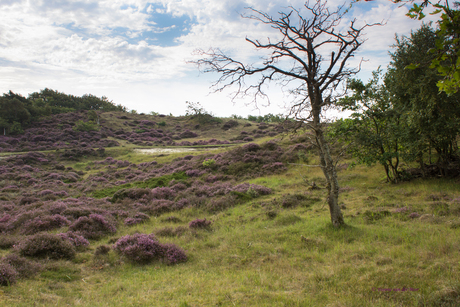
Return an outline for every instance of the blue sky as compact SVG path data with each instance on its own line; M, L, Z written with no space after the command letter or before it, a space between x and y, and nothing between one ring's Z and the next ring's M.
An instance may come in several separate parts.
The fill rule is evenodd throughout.
M285 11L287 6L301 8L305 1L292 0L74 0L0 0L0 92L5 93L10 90L25 96L46 87L73 95L93 94L99 96L106 96L116 103L141 112L154 111L167 114L181 115L185 114L186 101L200 102L208 111L218 116L276 113L286 113L285 106L290 100L274 85L270 87L271 105L255 111L249 100L230 101L231 91L209 95L211 83L219 76L200 74L197 68L187 62L194 59L193 51L198 48L206 49L210 47L218 48L238 59L249 62L254 60L254 51L244 37L265 39L274 35L270 28L239 17L249 6L276 16L278 11ZM405 17L408 7L400 7L387 0L356 3L347 18L355 18L360 22L386 22L386 26L370 28L366 33L367 40L352 65L357 63L362 57L366 60L358 77L367 80L378 66L386 67L389 61L388 51L396 35L408 35L412 29L417 29L422 23ZM332 9L344 2L333 0L328 2Z

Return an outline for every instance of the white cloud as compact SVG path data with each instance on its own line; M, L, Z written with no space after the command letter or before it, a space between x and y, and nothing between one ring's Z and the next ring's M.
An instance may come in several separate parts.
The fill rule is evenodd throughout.
M146 112L149 105L143 102L153 96L161 107L171 107L172 114L184 114L175 110L184 108L184 100L201 101L214 112L222 116L233 107L226 94L206 96L210 82L215 76L199 76L196 67L186 63L195 48L217 47L244 61L251 61L255 53L251 45L245 41L245 37L265 39L274 35L270 27L240 17L247 7L253 7L273 15L289 6L302 7L304 0L146 0L106 0L12 1L0 0L0 91L6 92L11 89L24 95L47 87L77 95L90 92L101 96L106 95L116 103L124 104L129 108ZM363 2L353 8L354 16L361 22L378 22L383 19L388 20L386 26L370 28L367 32L368 41L364 44L362 50L351 64L357 65L362 56L370 61L363 63L363 73L368 73L380 65L385 66L388 62L387 50L394 40L394 33L409 34L411 28L417 28L419 24L404 16L406 10L398 8L387 0L378 0L371 2ZM175 38L176 46L160 45L159 38L154 36L153 32L163 35L181 29L185 24L189 31ZM186 24L182 18L179 24L162 24L162 20L152 20L152 14L165 14L163 16L190 17ZM281 105L285 97L272 89L274 106ZM331 6L342 4L340 0L328 1ZM218 99L221 103L212 103Z

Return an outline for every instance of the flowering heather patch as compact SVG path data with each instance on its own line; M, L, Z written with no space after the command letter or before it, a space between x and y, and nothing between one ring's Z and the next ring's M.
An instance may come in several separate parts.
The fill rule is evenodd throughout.
M19 191L19 187L15 185L9 185L5 187L1 189L0 188L0 192L15 192Z
M395 213L408 213L406 212L410 211L411 208L409 207L400 207L402 208L398 208L393 211Z
M154 199L166 199L171 200L175 198L176 194L176 192L172 189L168 187L158 187L153 189L152 188L151 194Z
M58 235L65 240L69 241L75 248L80 249L89 246L89 244L90 244L88 240L82 236L74 232L70 231L69 231L65 233L59 233Z
M173 190L177 193L177 192L182 191L188 188L187 187L184 183L179 182L179 183L172 185L171 188Z
M215 197L210 200L206 205L207 212L208 211L212 213L213 213L221 211L234 206L238 204L239 201L237 196L235 195L228 195L221 197L217 198Z
M198 136L198 134L187 129L183 132L178 135L182 138L193 138Z
M151 194L151 190L147 189L137 188L133 188L131 189L121 189L114 193L111 199L112 202L116 202L125 198L130 198L128 199L136 200L140 199L145 196L149 198Z
M259 150L260 149L261 149L260 145L259 145L255 143L250 143L245 145L244 144L243 148L245 151L254 152Z
M27 278L32 276L36 274L40 271L42 270L42 266L38 263L31 261L26 258L19 256L15 254L10 254L0 260L3 263L8 264L12 266L16 271L18 273L18 277L21 278Z
M197 219L190 222L189 223L189 228L196 229L206 229L210 227L211 223L212 222L208 220L204 219Z
M143 223L144 221L142 219L136 218L127 218L124 220L124 224L127 226L131 226Z
M164 250L164 257L166 261L169 265L172 265L187 261L187 257L185 252L177 246L173 244L163 244L162 246Z
M58 192L54 192L53 195L57 197L61 197L60 198L69 196L69 194L65 191L56 191Z
M420 216L420 214L416 212L412 212L414 213L409 214L409 218L413 219L421 217Z
M42 191L41 191L37 193L38 195L42 197L47 195L54 194L54 191L47 189Z
M73 219L77 219L84 216L88 216L93 213L100 212L101 210L102 209L93 208L85 206L76 206L74 207L69 207L62 212L61 214L69 218Z
M187 170L185 173L187 176L192 177L198 177L205 173L205 172L195 169L191 170Z
M56 201L56 202L47 205L47 209L49 213L53 215L56 214L60 214L65 211L68 207L64 202L60 201Z
M114 244L113 249L133 263L141 264L145 264L149 263L153 261L162 259L165 255L165 248L161 245L153 234L135 234L133 235L128 235L121 238Z
M46 231L60 228L69 224L71 224L69 220L63 216L58 214L54 214L56 215L49 216L37 217L32 220L26 222L20 232L28 235L37 233L42 231Z
M18 275L17 271L10 265L5 263L0 263L0 286L9 286L15 283L17 279Z
M159 215L176 210L175 202L168 200L153 200L152 203L147 211L150 214L155 215Z
M73 223L69 226L69 230L76 232L84 237L88 239L98 239L102 237L116 232L116 228L113 222L107 221L105 217L99 214L90 214L89 217L83 216L79 218Z
M75 248L69 240L65 240L59 235L52 234L46 233L40 233L30 237L19 243L16 248L18 249L20 254L23 256L39 258L44 258L48 257L51 259L73 259L76 253Z

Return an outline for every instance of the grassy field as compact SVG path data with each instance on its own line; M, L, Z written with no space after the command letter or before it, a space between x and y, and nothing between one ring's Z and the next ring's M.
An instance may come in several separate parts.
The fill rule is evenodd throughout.
M78 254L74 260L44 261L47 269L31 279L21 280L12 286L0 288L0 306L306 306L460 306L460 187L458 179L420 179L395 185L384 183L382 168L358 166L348 170L344 165L339 173L342 206L347 227L337 230L331 227L324 189L309 190L312 181L321 186L325 183L320 169L291 165L287 172L245 181L271 188L273 193L214 214L199 208L189 208L152 218L146 223L129 227L121 225L115 235L93 242L87 250ZM177 244L187 252L188 262L172 266L159 262L146 265L137 265L125 262L112 249L108 254L96 255L95 251L102 245L111 246L120 236L137 233L155 233L162 241ZM117 156L137 163L153 158L121 149ZM198 218L205 218L213 223L208 229L189 229L188 222ZM84 169L86 162L71 164L75 170ZM160 158L163 163L182 154L174 154ZM7 251L0 251L0 256L5 255Z

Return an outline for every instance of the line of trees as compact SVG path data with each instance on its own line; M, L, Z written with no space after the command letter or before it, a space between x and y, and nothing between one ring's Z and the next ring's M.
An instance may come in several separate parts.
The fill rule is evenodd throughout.
M423 177L434 171L437 176L446 176L458 171L458 163L459 159L457 139L460 131L460 93L452 93L440 92L437 83L444 78L430 63L438 55L428 52L435 47L438 39L436 30L429 25L424 25L418 30L411 33L410 37L396 37L394 51L390 53L392 60L385 75L380 69L374 73L373 78L366 84L357 79L349 79L348 86L353 94L340 100L340 104L343 109L353 111L351 118L337 121L329 132L333 137L342 139L350 144L349 150L360 162L368 164L379 163L384 167L388 182L396 183L403 179L404 174L401 170L401 159L418 163Z
M9 134L18 134L23 132L23 127L42 116L85 110L102 111L119 111L126 112L126 107L120 105L116 105L106 97L98 97L90 94L86 94L80 97L63 93L46 88L43 90L30 94L28 98L10 91L4 94L0 98L0 128L4 135Z

